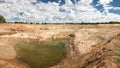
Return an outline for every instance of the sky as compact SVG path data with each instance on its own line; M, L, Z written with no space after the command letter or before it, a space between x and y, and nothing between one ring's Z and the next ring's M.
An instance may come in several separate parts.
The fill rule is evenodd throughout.
M120 22L120 0L0 0L0 15L4 16L8 22L12 22L19 21L27 22L44 23L71 23L92 22L90 23L101 22L118 21Z

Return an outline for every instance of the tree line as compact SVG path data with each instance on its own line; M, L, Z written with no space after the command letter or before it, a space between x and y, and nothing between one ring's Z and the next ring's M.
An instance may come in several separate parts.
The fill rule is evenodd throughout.
M62 23L65 24L84 24L82 25L87 24L120 24L120 22L115 21L111 21L109 22L101 22L91 23L87 22L89 23L84 22L78 23ZM7 22L4 16L0 15L0 23L7 23ZM31 22L29 24L62 24L60 23L37 23ZM27 22L14 22L12 23L19 24L27 24L29 23Z

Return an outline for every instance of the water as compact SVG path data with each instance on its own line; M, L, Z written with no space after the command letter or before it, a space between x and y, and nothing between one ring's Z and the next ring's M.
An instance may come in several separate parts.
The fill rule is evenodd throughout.
M26 42L28 41L22 41L15 45L17 46L14 47L17 53L17 55L18 59L26 63L32 68L46 68L53 65L57 64L63 59L66 57L66 49L65 45L67 42L67 40L56 40L52 41L48 41L40 43L38 42L32 41Z

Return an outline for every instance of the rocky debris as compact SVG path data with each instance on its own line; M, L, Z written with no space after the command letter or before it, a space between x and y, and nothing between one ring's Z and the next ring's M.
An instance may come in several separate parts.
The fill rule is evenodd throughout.
M79 56L79 51L77 47L77 45L75 45L75 36L76 38L75 34L69 34L69 39L70 39L67 45L69 48L68 54L69 52L70 54L69 58L70 56L72 59L78 56Z
M84 63L81 63L81 68L120 68L119 63L117 64L116 62L115 64L113 60L115 56L115 51L118 49L115 47L120 47L119 43L120 45L120 38L119 34L115 36L111 39L109 40L104 41L106 42L101 43L91 50L91 52L83 56L80 60L81 61Z
M70 37L73 38L76 36L73 34L69 34Z

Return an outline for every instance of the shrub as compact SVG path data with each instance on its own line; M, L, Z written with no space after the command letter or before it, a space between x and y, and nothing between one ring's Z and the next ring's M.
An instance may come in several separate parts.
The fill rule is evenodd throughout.
M6 21L4 17L0 15L0 23L5 23Z
M16 24L24 24L26 22L13 22Z

